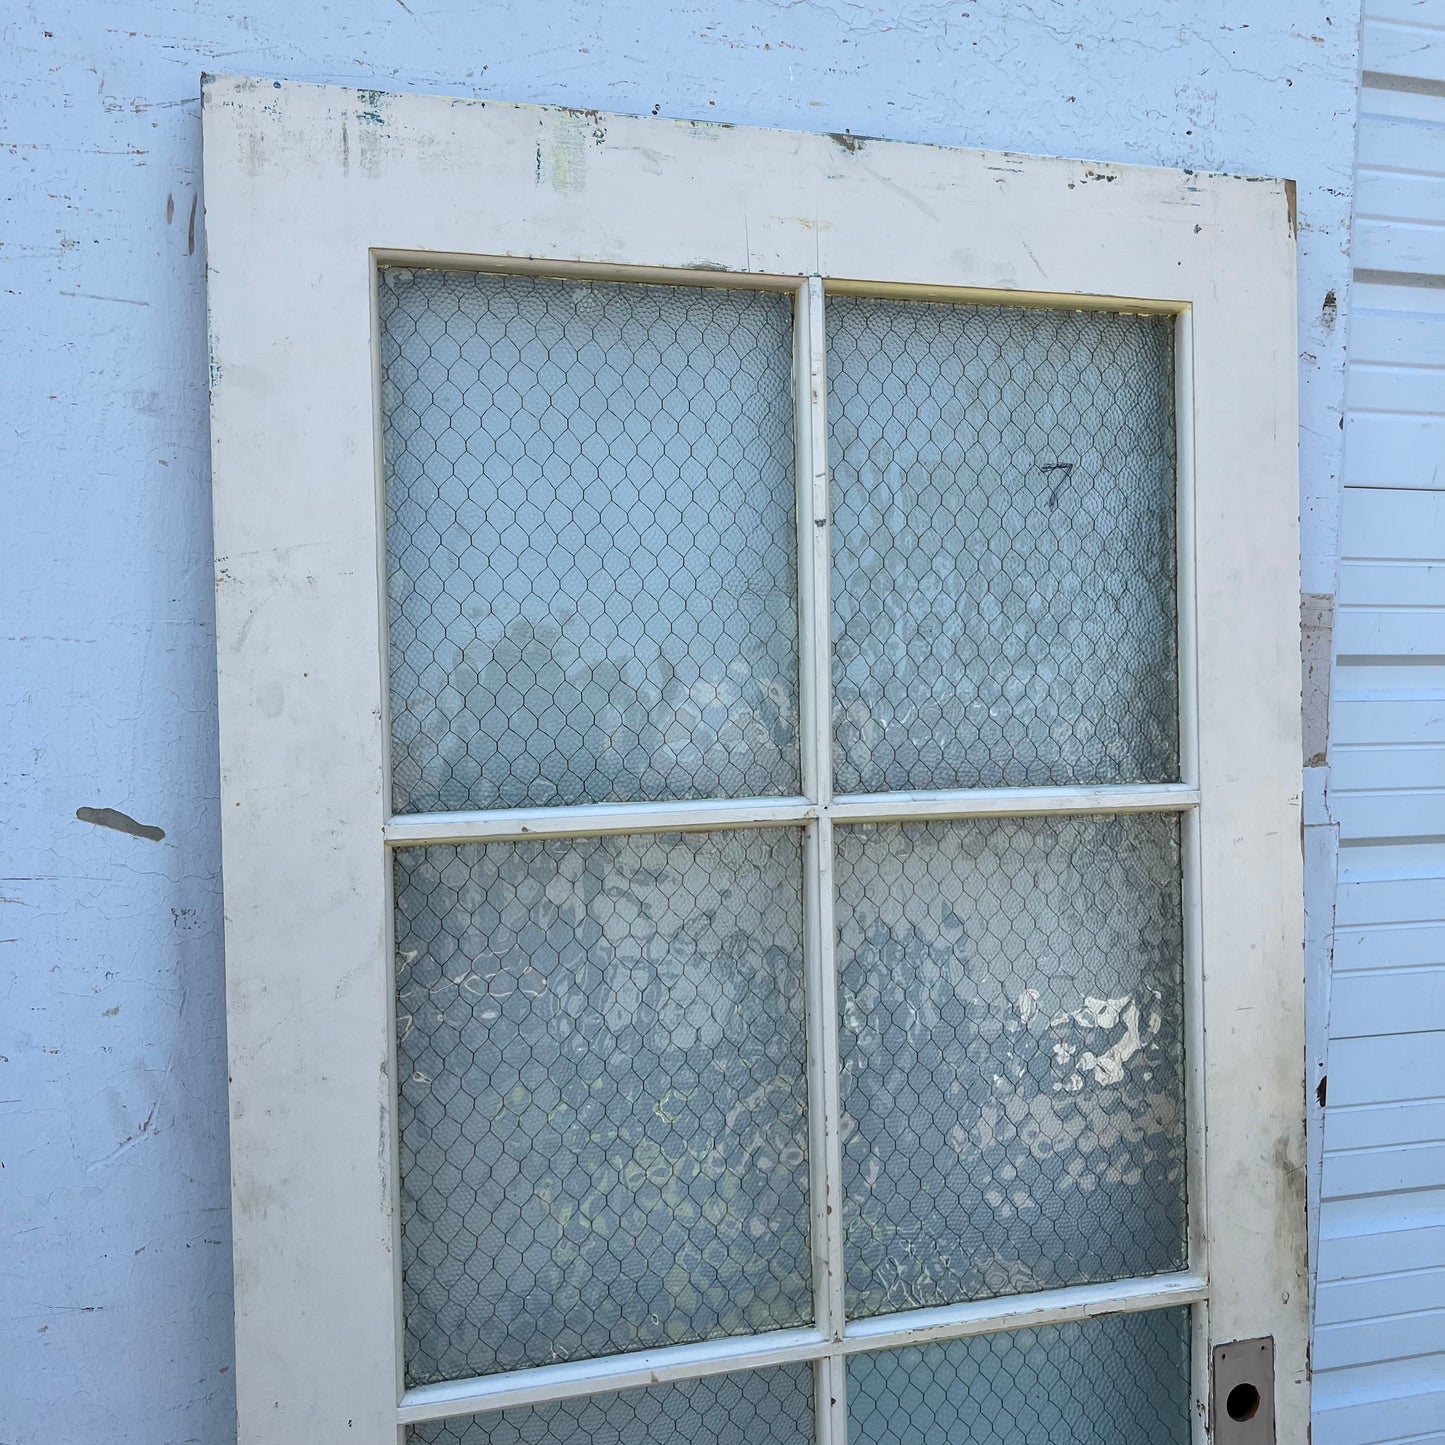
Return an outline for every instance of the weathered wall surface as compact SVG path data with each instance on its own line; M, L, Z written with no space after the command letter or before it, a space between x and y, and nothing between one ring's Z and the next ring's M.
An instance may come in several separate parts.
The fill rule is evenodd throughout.
M685 0L677 5L364 0L322 8L270 0L229 8L210 0L14 0L0 23L0 391L6 448L0 688L9 801L0 825L0 937L6 956L0 1063L0 1205L8 1234L0 1312L6 1359L0 1405L2 1445L224 1445L232 1438L225 1090L205 378L204 247L198 94L202 70L452 93L1292 177L1299 181L1304 591L1328 598L1334 589L1337 497L1358 22L1354 0L1228 5L1219 0L1116 0L1110 6L1015 0L990 5L834 0ZM1324 980L1332 883L1328 827L1315 808L1313 975Z

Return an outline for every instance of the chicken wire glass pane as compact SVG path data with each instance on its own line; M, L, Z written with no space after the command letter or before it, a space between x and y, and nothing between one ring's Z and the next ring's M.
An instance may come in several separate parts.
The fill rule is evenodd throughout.
M914 303L836 296L828 304L829 425L833 494L834 725L837 787L841 792L1168 781L1179 773L1175 602L1173 324L1169 317Z
M1087 1445L1187 1445L1191 1438L1190 1315L1188 1309L1171 1309L967 1338L946 1343L850 1357L847 1366L847 1401L850 1445L1039 1445L1043 1441Z
M837 853L846 1279L849 1314L856 1317L1183 1268L1186 1220L1179 822L1174 814L1064 816L838 828Z
M796 1325L810 1318L803 997L800 834L781 829L416 848L395 853L404 1307L408 1382L419 1383Z
M813 1434L813 1387L811 1366L804 1364L704 1378L418 1425L408 1428L408 1445L580 1445L581 1441L601 1445L811 1445Z
M393 807L400 812L768 794L799 791L791 299L783 294L386 268L380 290L393 749Z

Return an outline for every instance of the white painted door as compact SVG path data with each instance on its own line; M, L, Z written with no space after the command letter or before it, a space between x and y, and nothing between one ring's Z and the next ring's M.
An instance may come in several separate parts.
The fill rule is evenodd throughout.
M213 80L205 102L242 1439L408 1441L1181 1441L1236 1427L1305 1438L1292 221L1281 184L459 101Z

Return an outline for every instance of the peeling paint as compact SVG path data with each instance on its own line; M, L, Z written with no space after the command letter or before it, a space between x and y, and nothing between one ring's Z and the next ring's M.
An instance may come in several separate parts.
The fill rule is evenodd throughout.
M1324 767L1328 755L1330 716L1329 706L1335 597L1328 594L1304 594L1301 598L1302 719L1304 768Z
M537 149L537 177L555 191L562 193L576 193L584 187L586 180L588 140L594 140L595 123L585 113L569 112L543 126Z

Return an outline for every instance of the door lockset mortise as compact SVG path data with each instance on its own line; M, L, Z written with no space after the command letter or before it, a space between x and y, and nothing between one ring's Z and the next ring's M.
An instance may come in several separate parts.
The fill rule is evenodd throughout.
M1274 1342L1272 1336L1218 1344L1213 1351L1211 1422L1216 1445L1274 1445L1276 1436L1274 1402Z

